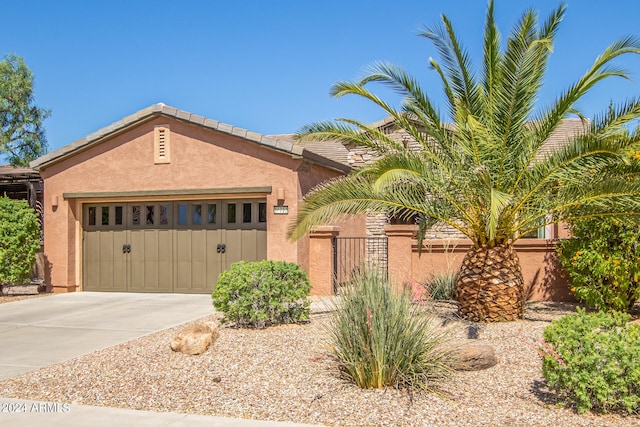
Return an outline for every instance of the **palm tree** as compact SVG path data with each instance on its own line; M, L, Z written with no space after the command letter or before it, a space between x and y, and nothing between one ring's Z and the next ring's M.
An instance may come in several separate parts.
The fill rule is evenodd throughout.
M512 245L518 238L544 225L576 217L615 216L640 213L640 183L633 176L609 172L630 162L630 153L638 149L640 134L637 130L625 132L631 122L640 116L640 100L630 100L589 121L575 108L576 103L599 82L610 77L627 77L626 71L611 64L612 60L628 53L640 53L640 40L634 37L622 38L608 47L581 78L558 96L552 104L543 108L535 108L559 25L565 13L565 5L561 4L541 25L534 10L525 11L501 50L501 39L494 17L493 1L489 1L486 15L482 69L474 74L469 56L460 43L448 18L443 15L441 25L425 29L421 35L432 41L441 58L441 62L431 59L431 65L442 81L448 110L444 121L427 93L409 74L399 67L386 63L371 64L366 76L357 82L339 82L332 86L332 96L357 95L377 104L415 141L409 145L397 141L378 129L356 120L340 119L306 125L297 136L302 140L330 140L375 149L380 155L377 160L358 169L349 175L329 182L309 194L289 230L292 239L300 238L314 226L331 221L343 215L382 211L396 217L415 219L419 226L418 238L421 244L428 228L439 222L447 224L468 237L474 245L463 260L457 283L457 298L461 316L476 321L514 320L523 316L524 288L518 256ZM542 156L540 148L556 128L571 114L584 119L585 132L575 135L563 147ZM375 82L389 86L404 97L398 110L374 94L367 86Z

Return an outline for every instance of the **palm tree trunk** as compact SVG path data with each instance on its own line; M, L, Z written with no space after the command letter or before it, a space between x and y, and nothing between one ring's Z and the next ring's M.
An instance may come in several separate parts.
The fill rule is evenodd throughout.
M524 286L519 259L515 250L511 245L489 248L485 246L472 249L466 254L460 269L456 290L459 312L462 318L474 321L510 321L523 318L524 310Z

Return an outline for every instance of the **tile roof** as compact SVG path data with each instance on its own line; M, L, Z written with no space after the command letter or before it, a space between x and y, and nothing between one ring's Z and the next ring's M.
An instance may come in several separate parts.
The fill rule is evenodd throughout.
M210 119L169 106L159 102L126 117L57 150L53 151L38 158L30 163L31 167L38 170L98 144L107 138L123 132L131 127L150 120L161 115L173 118L220 132L236 136L269 149L304 158L320 165L346 173L350 168L344 164L323 156L285 139L277 139Z
M588 132L590 125L590 121L577 118L565 118L544 143L537 154L538 159L542 158L550 153L566 144L572 137ZM403 141L418 150L420 146L416 144L414 139L410 136L402 129L398 129L393 126L395 121L393 117L389 116L384 119L375 122L370 126L380 129L388 126L391 137L399 141ZM452 125L445 123L445 127L452 128Z
M341 143L337 141L311 141L302 143L296 140L295 134L278 134L276 135L269 135L268 137L278 140L286 141L300 146L309 151L318 155L332 160L338 163L348 165L348 160L349 150Z
M337 141L311 141L301 142L297 140L295 134L276 134L267 136L279 141L284 141L304 147L305 149L322 157L330 159L336 162L354 167L359 167L379 157L373 151L359 146L347 146ZM589 120L584 121L578 118L564 119L543 145L537 154L538 160L564 144L572 137L589 130ZM373 123L369 126L378 129L389 135L391 139L395 140L416 151L422 149L417 141L403 129L398 129L395 125L395 118L389 116ZM444 123L445 128L453 130L453 124Z
M542 158L566 144L569 139L585 133L589 130L590 124L590 120L583 120L579 118L568 118L563 120L550 136L544 143L538 152L537 159Z

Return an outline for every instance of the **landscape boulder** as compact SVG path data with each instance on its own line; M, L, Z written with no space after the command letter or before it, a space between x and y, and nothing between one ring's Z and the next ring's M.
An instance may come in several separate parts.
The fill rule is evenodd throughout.
M497 363L497 359L493 347L485 343L474 341L470 341L457 346L453 353L456 360L455 368L458 370L471 371L486 369L495 366Z
M206 322L192 325L187 327L178 334L170 343L170 348L174 351L190 355L197 355L206 352L210 345L219 337L218 324L217 322Z

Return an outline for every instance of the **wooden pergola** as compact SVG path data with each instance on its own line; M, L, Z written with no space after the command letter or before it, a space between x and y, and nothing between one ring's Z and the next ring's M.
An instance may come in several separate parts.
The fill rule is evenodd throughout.
M32 169L25 167L21 167L9 165L0 165L0 195L15 199L27 200L31 207L42 213L42 204L43 182L38 172Z

